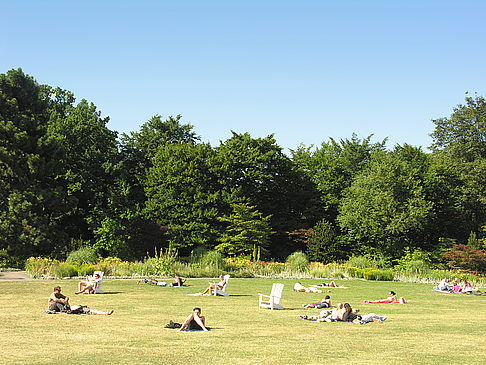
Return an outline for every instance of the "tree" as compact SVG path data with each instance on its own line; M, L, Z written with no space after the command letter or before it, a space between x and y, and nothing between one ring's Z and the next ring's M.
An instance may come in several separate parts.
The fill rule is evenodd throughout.
M302 145L292 152L292 160L298 167L301 172L305 174L313 181L320 193L322 203L325 217L332 222L336 219L338 212L338 206L345 189L350 186L355 176L367 166L372 152L384 150L386 139L381 142L371 143L371 135L361 141L354 133L350 139L342 139L338 142L331 138L329 142L323 142L321 146L312 151L312 146L308 147Z
M154 220L169 227L167 234L173 248L179 249L188 254L192 248L200 245L209 248L214 247L221 225L217 220L223 210L221 206L225 204L223 199L224 191L221 181L221 171L216 159L216 154L209 144L168 144L160 148L153 161L153 167L148 171L145 186L147 200L144 212L146 218Z
M214 248L225 255L249 255L253 253L254 260L268 253L268 249L270 237L273 233L269 222L270 216L265 217L252 206L245 203L231 204L233 212L228 216L218 217L218 220L227 224L225 232L217 240L221 243Z
M339 208L338 221L349 242L353 242L358 245L357 250L366 252L373 251L383 254L388 257L399 257L405 247L420 247L424 245L422 234L430 217L433 203L425 199L423 178L419 168L413 167L411 163L402 159L396 153L380 152L373 153L369 166L358 175L346 192Z
M307 176L296 170L294 165L277 144L272 135L262 138L252 138L249 133L239 134L233 132L233 136L224 142L216 149L224 175L224 185L228 194L228 203L239 203L246 202L253 206L264 215L271 215L271 226L276 233L272 238L271 251L274 256L286 256L292 249L292 243L287 240L286 232L302 228L308 228L314 224L319 214L319 202L318 193L314 185Z
M0 75L0 248L6 249L10 255L25 257L35 254L49 254L55 247L58 241L64 238L60 232L58 222L69 206L65 192L57 183L57 162L60 155L59 145L46 134L48 115L48 97L33 78L24 74L20 68Z
M433 120L435 127L434 131L431 135L433 139L432 149L435 156L448 163L458 176L459 184L458 189L459 202L457 204L462 212L464 225L458 225L458 232L454 238L465 240L470 232L481 233L481 227L486 224L486 185L483 180L486 175L486 102L483 96L477 96L473 97L467 96L465 99L466 103L457 106L449 118L445 117Z
M322 219L314 226L307 245L307 256L311 261L326 262L332 262L337 261L346 257L346 249L340 245L339 238L336 234L332 224L324 219Z

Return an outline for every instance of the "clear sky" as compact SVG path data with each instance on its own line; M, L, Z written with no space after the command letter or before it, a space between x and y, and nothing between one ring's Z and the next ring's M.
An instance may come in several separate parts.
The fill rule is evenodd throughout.
M93 102L110 121L109 128L121 132L135 131L154 114L166 116L181 114L184 122L193 124L202 141L217 145L231 136L231 131L248 132L254 137L263 137L273 132L280 147L295 149L300 143L317 145L330 138L350 138L354 131L361 139L374 133L373 142L389 137L388 146L405 143L426 147L431 143L432 119L450 115L456 104L463 103L466 90L486 97L486 1L482 0L324 1L182 1L89 1L44 1L0 0L0 53L0 73L20 67L40 83L71 90L79 101L83 98Z

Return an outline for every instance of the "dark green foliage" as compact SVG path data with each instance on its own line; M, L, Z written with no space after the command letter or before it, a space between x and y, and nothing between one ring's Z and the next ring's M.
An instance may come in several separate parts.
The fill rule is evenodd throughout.
M390 257L399 257L405 247L422 247L424 243L421 236L431 215L433 204L424 197L424 185L420 170L410 162L402 160L399 155L385 152L375 152L367 169L357 176L350 187L346 192L341 204L338 220L349 241L359 243L362 252L377 252Z
M225 231L218 240L221 243L215 247L216 250L227 255L249 255L255 252L259 252L258 257L262 256L266 256L271 236L274 232L271 231L270 222L270 216L263 217L262 214L246 203L231 204L233 211L231 215L222 217L218 217L218 220L226 224Z
M146 189L147 199L145 211L146 216L168 226L167 234L171 242L173 248L180 250L182 255L188 254L192 248L201 245L209 248L214 247L219 231L220 223L216 220L221 211L223 192L220 180L220 171L216 162L216 152L207 144L167 144L158 151L154 159L152 168L147 172Z
M308 228L313 225L320 215L319 196L315 186L306 175L299 173L290 159L282 152L272 135L262 138L252 138L249 133L239 134L233 132L233 136L224 142L217 148L218 157L221 162L221 167L224 172L224 184L230 192L228 199L230 203L248 202L265 216L271 215L271 227L276 233L272 238L270 249L273 255L277 256L288 251L292 246L292 242L288 240L287 232L301 228Z
M314 226L307 245L307 256L312 261L328 263L338 261L346 257L346 248L341 246L331 223L324 219L323 219Z

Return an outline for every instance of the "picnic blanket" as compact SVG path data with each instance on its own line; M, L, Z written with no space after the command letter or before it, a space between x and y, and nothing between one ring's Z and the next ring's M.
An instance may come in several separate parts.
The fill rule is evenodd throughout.
M474 292L457 292L445 290L440 290L439 288L435 287L434 286L433 291L434 291L442 293L453 294L461 294L479 296L486 296L486 293L478 292L480 291Z

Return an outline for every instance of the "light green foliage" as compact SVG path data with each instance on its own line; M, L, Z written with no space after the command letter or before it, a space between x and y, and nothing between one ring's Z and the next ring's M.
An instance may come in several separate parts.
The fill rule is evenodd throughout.
M235 204L231 204L233 211L231 215L217 218L220 221L226 223L226 230L218 240L221 243L214 248L227 255L248 255L256 251L261 252L262 256L266 255L270 240L270 237L273 233L270 226L270 216L263 217L261 213L252 206L246 203L239 203Z
M308 176L316 185L321 194L322 203L329 221L334 221L337 215L337 211L339 203L343 195L344 189L350 186L356 175L368 165L372 151L383 151L385 148L386 139L381 142L371 143L371 135L361 141L354 133L350 139L341 140L338 142L331 138L328 142L324 142L318 147L312 150L312 146L308 147L302 145L296 150L292 151L292 159L299 168L299 170Z
M286 262L292 265L292 270L300 271L304 271L308 268L309 264L307 257L304 252L299 251L297 251L288 256Z
M395 267L396 270L408 272L412 274L419 275L424 275L428 273L433 267L429 254L419 249L414 250L413 252L407 248L404 252L404 254L401 258L397 260L397 264Z
M71 252L67 257L66 262L72 265L95 264L98 260L98 256L96 252L92 247L85 246Z
M225 266L225 264L223 260L223 256L220 252L213 250L209 251L207 251L201 258L199 262L199 266L204 270L223 270Z

